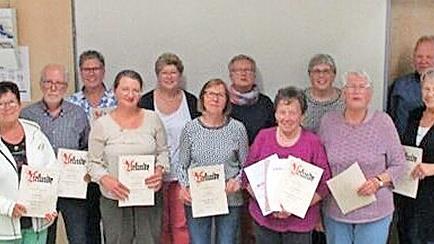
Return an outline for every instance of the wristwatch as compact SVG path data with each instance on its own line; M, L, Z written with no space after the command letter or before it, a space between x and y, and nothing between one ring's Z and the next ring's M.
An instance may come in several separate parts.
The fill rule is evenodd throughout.
M381 188L384 187L384 183L380 177L379 176L375 176L375 177L377 180L379 184L380 189Z

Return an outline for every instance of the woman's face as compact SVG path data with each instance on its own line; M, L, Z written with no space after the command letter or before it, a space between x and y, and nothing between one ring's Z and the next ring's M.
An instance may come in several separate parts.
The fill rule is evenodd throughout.
M139 81L136 80L129 77L123 76L119 81L119 83L116 89L114 90L115 96L118 102L118 106L121 107L136 107L139 100L140 96L141 89Z
M285 134L291 134L295 132L300 126L303 119L302 111L300 104L297 99L293 99L288 101L284 100L279 101L276 107L275 116L278 128Z
M181 77L181 73L180 73L175 65L171 64L172 65L167 65L163 66L163 67L158 74L157 79L158 79L158 83L160 87L168 90L172 90L179 89L180 85Z
M204 109L206 113L215 114L219 114L223 115L223 112L225 108L227 100L224 86L220 84L216 85L214 85L209 87L205 90L204 97Z
M347 109L356 110L367 110L372 97L372 89L369 84L367 80L363 77L356 75L349 75L347 79L347 83L344 87L344 95L345 105Z
M309 73L311 84L312 89L319 91L323 91L327 90L331 88L335 78L335 74L331 66L327 64L317 64L319 65L315 65Z
M434 109L434 78L427 77L422 84L421 90L422 92L422 99L425 105L428 109Z
M11 123L17 121L21 111L21 104L19 103L17 98L14 93L10 92L7 92L0 96L0 124Z

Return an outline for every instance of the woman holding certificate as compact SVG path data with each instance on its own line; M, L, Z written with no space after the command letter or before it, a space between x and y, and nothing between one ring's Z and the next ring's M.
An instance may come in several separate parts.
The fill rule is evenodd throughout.
M327 243L336 244L386 243L390 224L394 208L392 189L392 185L404 172L406 162L398 134L390 117L383 112L370 110L369 106L373 92L371 80L365 72L353 71L343 74L343 80L344 84L343 89L345 108L343 112L336 111L327 113L322 119L319 132L325 146L333 178L345 170L359 168L356 176L353 172L351 178L355 181L361 173L361 184L354 189L348 189L344 191L358 191L353 193L357 197L350 199L343 199L332 196L325 202L324 215ZM350 201L355 207L344 210L337 205L348 204ZM370 203L359 204L367 199L372 199Z
M432 203L434 202L434 108L434 69L428 69L421 75L421 90L424 107L411 112L409 117L410 119L402 139L403 144L409 146L417 147L423 149L422 159L422 163L418 164L413 171L413 176L420 179L416 200L403 196L399 196L397 208L398 210L398 226L400 243L434 243L434 207Z
M125 70L118 73L114 82L114 91L118 104L112 112L97 119L92 126L89 139L89 163L91 179L99 184L102 192L101 205L102 218L106 236L106 243L110 244L121 243L159 243L160 239L162 212L162 196L160 190L164 172L169 169L168 154L164 128L158 116L152 111L142 109L137 107L143 85L142 79L137 72L130 70ZM131 193L137 188L141 189L144 185L156 192L154 206L144 206L140 204L133 203L127 207L119 207L132 200L141 197ZM125 162L131 172L141 170L149 170L150 176L132 180L125 177L122 184L120 178L124 173L123 166ZM143 163L140 159L146 156L152 161ZM125 181L134 182L134 186L127 188ZM126 157L130 157L126 162L122 159ZM142 194L148 193L142 188Z
M311 243L311 233L320 218L319 203L328 193L326 182L330 175L326 155L323 147L318 136L302 128L301 124L307 105L304 93L300 90L293 87L287 87L279 90L275 98L274 104L277 127L262 129L256 137L252 145L246 162L246 166L253 165L276 153L280 160L292 156L321 168L323 172L322 176L319 180L319 184L313 194L313 198L308 200L306 207L308 208L304 218L297 217L288 212L281 207L281 211L276 211L265 216L263 215L254 193L247 178L243 177L243 186L248 190L251 195L249 206L249 211L255 222L255 233L257 243ZM279 186L283 188L286 186Z
M140 100L139 106L146 109L154 110L158 115L162 121L165 128L170 154L170 160L171 168L174 169L174 165L178 164L179 156L179 150L180 134L186 123L200 115L197 110L197 100L195 96L188 92L182 89L181 84L182 75L184 68L182 61L178 56L172 53L165 53L157 58L155 65L155 70L157 77L157 88L143 95ZM184 207L178 196L180 186L177 179L176 172L173 170L164 176L163 193L163 202L164 202L162 238L161 242L168 244L174 243L181 244L189 244L189 239L188 230Z
M1 137L0 146L0 164L1 162L0 176L0 243L28 243L45 244L47 236L47 229L57 215L54 213L47 213L45 219L39 218L23 217L26 213L28 214L26 207L19 203L17 204L19 183L21 179L21 171L25 165L37 168L43 168L49 165L54 165L56 162L55 154L47 138L42 132L37 124L26 120L18 119L21 109L20 95L19 90L16 84L11 82L0 82L0 133Z
M181 185L180 198L184 201L191 241L192 244L203 243L210 243L211 237L211 225L214 218L216 227L216 243L235 243L240 220L240 213L243 202L240 187L240 172L247 154L248 146L248 140L246 131L242 123L229 117L230 109L229 93L227 87L221 79L214 79L207 82L202 88L200 94L200 103L199 107L202 112L201 116L187 123L181 135L180 148L180 160L177 172L179 181ZM199 184L207 187L198 187ZM208 182L216 182L211 184Z

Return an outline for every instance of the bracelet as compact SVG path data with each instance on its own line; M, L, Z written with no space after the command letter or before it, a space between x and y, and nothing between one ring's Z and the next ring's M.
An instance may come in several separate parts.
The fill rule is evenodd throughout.
M379 187L381 188L384 187L384 183L380 177L379 176L375 176L375 179L377 179L379 183Z

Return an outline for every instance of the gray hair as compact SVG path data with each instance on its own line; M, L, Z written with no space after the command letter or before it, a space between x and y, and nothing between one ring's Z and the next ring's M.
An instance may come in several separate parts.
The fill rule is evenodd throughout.
M422 74L420 78L421 84L422 84L428 79L434 80L434 68L430 68L426 70L422 73Z
M357 71L351 70L353 71L349 71L345 72L342 76L342 80L343 86L344 88L346 86L348 82L348 78L351 76L355 76L363 78L368 83L368 87L373 88L373 84L367 72L363 71Z
M99 52L95 50L88 50L81 53L81 54L79 58L79 67L81 67L85 61L92 59L97 59L101 63L104 68L105 66L105 60L102 54Z
M249 61L252 65L253 67L253 71L256 72L256 63L254 59L247 55L243 54L239 54L239 55L234 56L230 61L228 65L228 68L230 72L231 70L233 65L236 61L245 60Z
M287 104L291 103L293 101L298 101L299 104L301 109L302 115L306 112L308 106L306 101L306 97L303 91L295 87L291 86L279 89L275 97L274 102L274 110L276 110L278 105L281 101L283 101Z
M418 47L423 43L428 42L432 42L434 45L434 35L426 35L422 36L418 39L414 48L414 53L415 53Z
M311 72L314 66L318 65L323 64L329 65L333 72L334 73L336 74L337 68L336 70L336 65L334 59L328 54L317 54L311 58L308 65L308 72Z
M63 65L59 64L47 64L41 71L40 81L43 82L45 81L45 76L47 71L50 70L54 70L61 71L64 75L64 82L68 83L68 73Z

